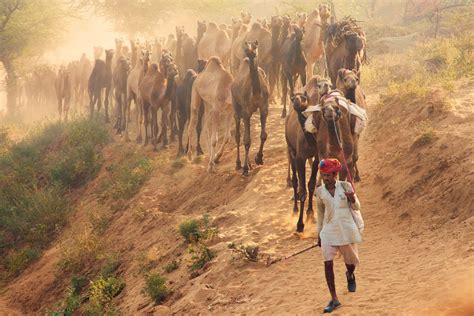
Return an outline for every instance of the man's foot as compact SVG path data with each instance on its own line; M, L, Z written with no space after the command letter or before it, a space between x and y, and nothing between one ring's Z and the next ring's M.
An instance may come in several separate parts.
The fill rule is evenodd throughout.
M348 285L348 291L351 292L355 292L356 290L356 281L355 276L353 273L352 276L349 276L348 272L346 272L346 274Z
M327 306L324 309L323 313L330 313L341 305L341 303L337 300L331 300Z

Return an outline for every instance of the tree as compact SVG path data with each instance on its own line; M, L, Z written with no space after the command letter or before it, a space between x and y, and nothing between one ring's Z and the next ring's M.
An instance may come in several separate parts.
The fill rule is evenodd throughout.
M7 110L8 114L15 114L17 105L17 83L18 75L16 71L18 63L23 60L40 55L53 41L60 34L66 13L66 7L58 0L0 0L0 60L6 72Z

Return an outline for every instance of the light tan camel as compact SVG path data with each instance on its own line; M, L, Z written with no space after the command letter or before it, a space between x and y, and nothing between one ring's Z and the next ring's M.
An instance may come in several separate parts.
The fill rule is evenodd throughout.
M135 58L138 60L134 68L130 71L127 82L127 90L128 102L127 106L130 107L131 105L131 101L133 100L135 104L137 117L137 133L136 142L141 144L142 140L142 125L144 121L144 116L143 105L140 88L140 85L143 79L148 72L150 59L148 51L142 53L142 58ZM129 134L128 133L128 123L125 130L125 135Z
M297 23L300 28L304 28L306 23L307 17L307 13L303 12L304 13L297 13Z
M198 45L198 58L209 59L213 56L217 56L221 60L224 65L229 66L230 52L232 44L231 40L228 35L225 31L219 29L215 23L211 22L207 24L207 29L203 36Z
M271 68L272 54L272 36L270 31L262 26L259 22L253 23L251 28L245 37L245 41L258 41L258 50L259 54L258 61L260 67L264 70L265 74L269 74Z
M302 44L303 50L305 54L307 63L306 74L307 72L307 78L311 78L314 74L313 72L314 64L322 57L323 51L322 33L321 32L322 28L322 24L319 12L319 10L315 9L307 16L305 24L305 31Z
M58 72L55 83L55 88L58 104L59 119L66 121L68 120L68 114L71 97L72 91L71 80L70 75L68 71L65 67L61 66Z
M234 73L238 72L240 63L243 58L244 58L243 45L244 42L248 31L247 25L241 25L239 33L235 39L234 40L232 45L231 56L232 54L231 60L231 64L233 74Z
M209 155L208 172L215 172L215 163L218 162L223 153L225 145L230 140L230 135L231 123L233 116L231 92L231 86L233 78L229 71L226 70L218 57L211 57L204 70L196 78L192 87L191 108L191 115L188 129L189 137L188 142L189 146L188 155L189 159L193 158L196 143L195 136L200 106L204 104L206 117L205 122L207 128ZM218 135L217 131L221 113L224 118L225 132L222 144L216 154L216 148L218 140Z
M243 24L248 25L251 23L252 16L249 12L245 12L241 11L241 17Z

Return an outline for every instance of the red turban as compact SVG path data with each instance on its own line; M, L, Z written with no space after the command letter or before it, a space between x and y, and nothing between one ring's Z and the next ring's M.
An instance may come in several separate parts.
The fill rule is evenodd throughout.
M336 159L322 159L319 164L319 168L322 173L330 173L339 172L342 168L342 166L340 162Z

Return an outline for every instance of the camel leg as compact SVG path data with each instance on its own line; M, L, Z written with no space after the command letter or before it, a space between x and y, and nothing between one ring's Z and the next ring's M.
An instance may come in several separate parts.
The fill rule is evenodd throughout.
M90 99L89 105L90 111L90 119L94 118L93 117L93 114L96 101L96 97L95 94L90 93L89 97Z
M149 139L148 133L149 117L149 106L146 101L142 101L144 102L143 107L143 112L144 126L144 130L145 138L144 145L145 147L148 143Z
M301 233L302 232L304 231L304 226L305 226L303 221L304 207L307 191L306 193L305 169L306 159L298 158L297 156L296 160L296 164L298 176L298 198L300 202L299 217L297 225L297 232Z
M189 143L188 152L188 157L191 161L193 158L193 154L195 141L194 138L196 132L198 121L198 114L202 106L203 108L202 100L194 84L192 91L191 103L190 107L191 111L190 116L188 128L188 145Z
M286 75L282 73L281 81L282 83L282 99L283 109L281 114L281 118L285 118L287 114L286 103L287 105L287 99L288 89L287 82L288 80Z
M358 159L358 149L359 135L354 135L354 146L353 155L352 159L354 168L354 181L356 182L360 182L361 180L359 172L357 165Z
M129 140L128 128L130 120L130 113L131 101L132 100L128 101L129 97L128 98L125 94L124 99L124 105L125 103L123 115L124 117L122 130L124 131L124 138L127 143L130 139Z
M108 123L110 122L108 110L109 110L109 98L111 87L106 87L104 99L105 115L105 122Z
M70 104L70 100L71 100L70 96L68 97L66 97L64 103L64 119L67 123L68 119L68 116Z
M245 113L243 117L244 125L244 140L243 138L245 150L245 155L243 169L243 175L247 176L249 174L248 172L250 167L249 164L249 152L251 144L250 125L250 121L251 115Z
M290 188L292 187L292 179L290 171L291 169L291 163L289 154L288 152L288 157L287 174L287 180L286 178L287 183L287 187Z
M293 213L294 215L298 214L298 182L297 169L296 162L295 153L291 153L289 150L288 154L289 162L289 166L291 169L292 174L291 179L291 186L293 187L294 195L293 199L294 201Z
M122 114L121 105L121 99L120 101L121 96L119 91L117 90L115 90L115 96L117 111L117 118L113 128L116 129L116 133L119 134L121 133L121 123L122 117L121 119Z
M217 125L219 118L219 112L213 110L210 114L210 123L211 125L210 132L208 130L208 134L209 136L210 133L210 137L208 136L208 139L210 138L209 143L209 157L208 172L210 173L215 171L215 161L214 163L215 150L217 143L218 134L217 129Z
M178 157L182 156L185 152L184 148L183 147L183 137L185 125L187 120L185 111L181 109L181 105L180 107L179 105L177 113L178 123L178 150L177 157Z
M162 106L162 129L160 138L163 137L163 148L167 148L168 146L167 130L168 120L168 115L170 111L170 106L169 104ZM171 130L172 128L172 122L170 128ZM172 130L171 133L172 135Z
M135 102L136 109L136 113L137 117L136 116L137 126L137 132L136 143L141 143L142 141L142 124L144 124L144 120L143 111L144 113L143 104L143 99L142 101L139 97L135 96L135 101L139 101L137 102L139 103Z
M318 166L319 162L317 158L312 162L311 167L311 174L310 179L308 183L308 189L309 193L308 200L308 207L306 217L306 221L312 221L314 224L315 222L313 206L313 197L316 185L316 178L318 171Z
M196 146L197 155L203 155L204 153L201 146L200 141L201 134L202 130L204 113L204 106L201 105L199 109L198 115L197 128L197 148Z
M263 163L263 149L267 138L266 127L266 122L268 113L268 109L264 109L260 114L261 127L260 142L261 140L259 150L255 158L255 161L257 165L262 165Z
M156 109L152 108L151 109L151 127L150 125L151 130L152 140L153 150L156 151L157 151L158 136L159 129L158 122L158 112Z
M231 130L233 114L231 111L230 113L228 113L224 119L225 129L224 133L223 142L218 151L214 159L214 162L217 163L219 162L221 157L222 157L224 150L225 147L230 140L231 136Z
M240 157L240 122L241 120L240 113L234 115L235 121L235 126L236 128L235 137L237 149L236 168L236 170L240 170L242 167Z
M59 119L61 122L62 118L62 97L58 97L57 100L58 98L58 107Z
M303 69L303 71L301 71L301 78L300 78L302 85L303 88L306 84L307 78L306 73ZM310 76L309 78L311 78Z
M102 106L102 89L98 92L97 101L97 117L99 117L101 108Z
M178 133L176 121L176 103L175 98L171 98L173 99L170 102L171 106L170 117L170 142L174 142L177 134Z

